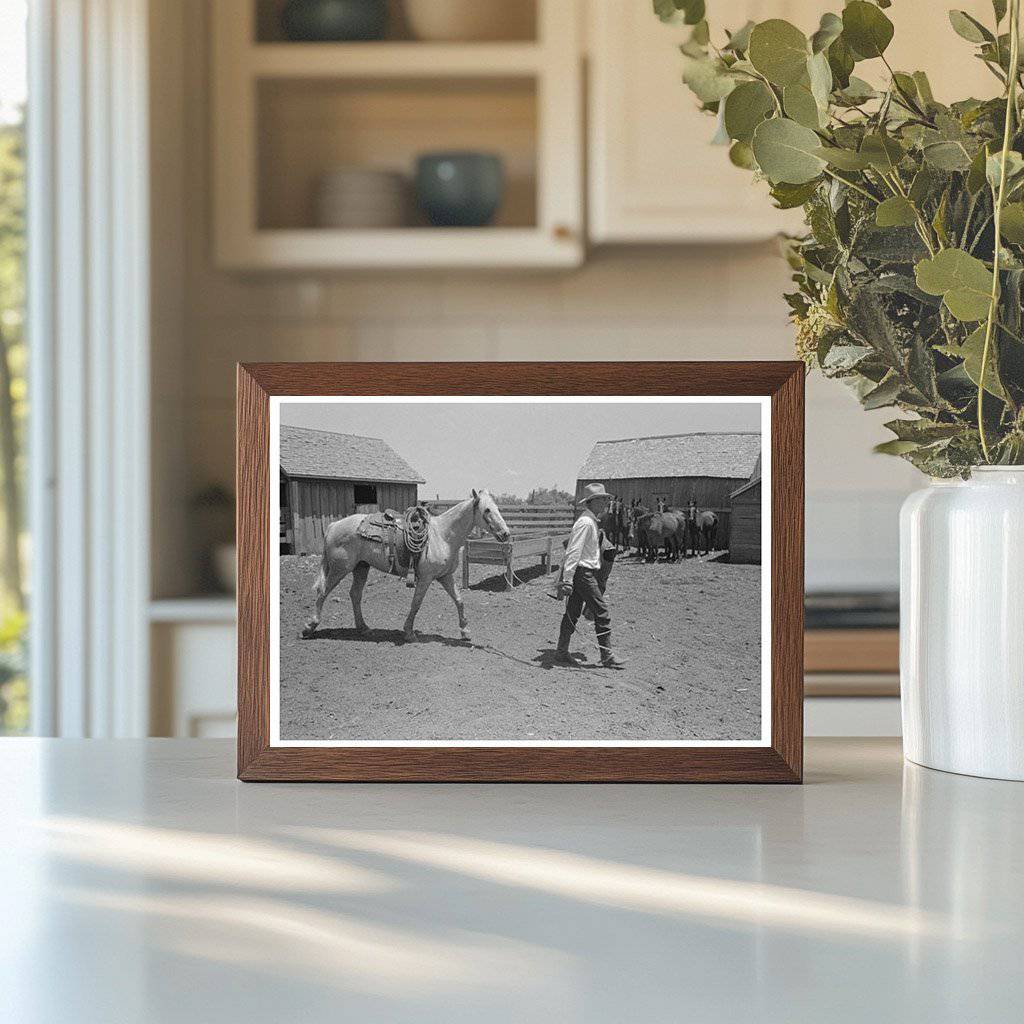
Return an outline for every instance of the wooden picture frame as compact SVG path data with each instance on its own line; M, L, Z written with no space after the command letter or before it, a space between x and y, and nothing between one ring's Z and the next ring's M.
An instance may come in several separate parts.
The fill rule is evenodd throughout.
M804 532L804 366L796 361L745 362L287 363L239 364L237 377L238 688L238 778L245 781L798 782L802 781ZM771 586L770 742L762 746L313 746L289 747L270 745L270 557L277 538L270 525L270 400L272 396L348 396L765 396L770 400Z

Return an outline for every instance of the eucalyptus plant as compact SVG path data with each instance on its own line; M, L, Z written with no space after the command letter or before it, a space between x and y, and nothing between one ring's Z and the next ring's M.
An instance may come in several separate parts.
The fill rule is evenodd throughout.
M892 406L907 414L886 424L895 436L876 450L904 458L933 477L968 476L973 465L1024 463L1024 132L1021 127L1019 38L1020 0L993 0L989 25L958 9L948 12L951 26L995 78L997 97L939 103L924 72L894 70L885 56L895 29L885 11L891 0L851 0L840 13L825 13L811 36L783 19L746 23L714 43L703 0L653 0L659 18L692 26L683 47L683 79L705 111L719 119L716 141L729 144L729 160L768 182L772 199L779 208L803 207L808 232L784 241L796 288L787 298L796 327L798 352L808 366L849 384L867 410ZM855 73L864 62L875 62L886 85L877 89Z

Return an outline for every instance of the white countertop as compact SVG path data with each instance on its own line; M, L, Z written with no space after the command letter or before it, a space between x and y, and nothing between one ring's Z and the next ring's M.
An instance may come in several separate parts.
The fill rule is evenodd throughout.
M1024 1002L1024 785L945 775L902 763L896 740L810 740L805 786L243 785L234 781L234 745L223 741L70 741L0 740L0 1020L3 1024L277 1022L637 1022L1003 1022L1019 1019Z

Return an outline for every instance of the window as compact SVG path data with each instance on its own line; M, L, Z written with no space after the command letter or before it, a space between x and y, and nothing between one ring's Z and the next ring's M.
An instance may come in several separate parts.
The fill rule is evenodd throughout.
M0 4L0 734L23 733L29 728L29 696L26 666L27 622L25 583L27 538L24 519L24 434L27 416L25 321L25 117L26 100L27 8L24 0Z
M354 487L354 501L357 506L372 504L377 504L378 500L377 493L377 487L373 485L361 484L356 484Z

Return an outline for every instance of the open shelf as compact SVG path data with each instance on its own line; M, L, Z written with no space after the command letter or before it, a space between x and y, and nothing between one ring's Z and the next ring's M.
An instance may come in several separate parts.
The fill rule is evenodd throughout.
M252 46L247 52L245 59L252 75L259 78L290 77L417 77L499 76L536 74L541 69L543 50L533 43L490 43L470 44L448 43L283 43Z
M314 43L280 41L278 0L219 0L213 9L214 242L217 265L233 269L267 269L369 267L567 267L583 261L581 57L577 27L578 0L535 0L531 38L498 42L442 43L413 41L397 21L397 37L378 42ZM402 173L412 198L416 158L424 153L456 150L499 154L506 182L500 207L487 227L433 228L411 201L407 217L381 217L376 223L407 221L400 228L340 228L320 225L315 200L322 180L332 172L353 167ZM374 223L367 215L353 220Z
M314 198L322 176L339 167L361 166L399 172L404 176L409 197L406 229L429 230L429 225L412 198L416 157L430 151L477 150L499 154L505 171L504 196L491 227L467 229L470 234L505 228L535 228L537 223L537 121L534 79L388 80L348 79L276 79L259 82L257 104L258 147L258 230L326 230L316 222ZM359 231L358 245L374 244L373 232ZM442 234L453 241L452 229L443 229Z

